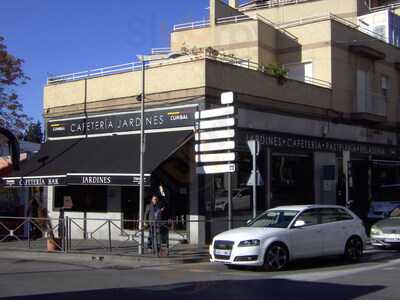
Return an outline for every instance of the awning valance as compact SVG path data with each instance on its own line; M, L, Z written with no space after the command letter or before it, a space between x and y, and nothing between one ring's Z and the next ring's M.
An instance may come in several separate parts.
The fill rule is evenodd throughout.
M10 176L3 178L3 184L10 187L29 186L81 185L138 185L140 181L140 134L120 135L105 137L78 139L70 139L46 142L35 156L21 165L21 170L13 172ZM146 133L146 145L144 163L145 183L149 184L150 174L165 160L187 141L191 138L191 131L178 131L174 132Z

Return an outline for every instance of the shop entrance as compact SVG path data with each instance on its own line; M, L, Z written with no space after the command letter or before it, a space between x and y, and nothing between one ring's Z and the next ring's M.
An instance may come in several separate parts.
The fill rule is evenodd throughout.
M139 187L123 186L121 193L121 203L123 223L123 229L133 230L137 228L137 223L132 220L139 220L138 212L139 214Z

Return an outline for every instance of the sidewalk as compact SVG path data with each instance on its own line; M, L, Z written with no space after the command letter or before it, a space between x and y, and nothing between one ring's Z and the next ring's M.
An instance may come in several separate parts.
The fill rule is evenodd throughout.
M178 244L169 249L168 256L157 257L153 255L151 251L146 249L145 255L139 255L137 245L122 243L118 244L113 241L113 247L110 252L106 242L90 240L90 241L73 240L71 250L67 253L61 252L46 252L46 239L39 239L41 240L30 241L30 246L27 240L21 241L12 241L0 243L0 258L9 259L41 260L58 262L63 261L78 261L83 263L100 262L104 264L114 264L127 266L134 265L147 265L151 266L171 264L179 264L205 262L209 261L208 250L208 246L201 246L185 244Z

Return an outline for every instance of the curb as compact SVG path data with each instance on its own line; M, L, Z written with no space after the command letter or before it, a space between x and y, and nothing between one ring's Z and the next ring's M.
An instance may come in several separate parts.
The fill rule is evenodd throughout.
M110 266L114 265L123 266L132 266L136 267L140 266L153 267L162 265L185 264L209 262L208 257L195 255L191 257L176 257L165 257L143 256L136 255L126 256L107 254L70 253L37 252L20 250L14 251L0 250L0 259L12 259L50 262L67 263L80 263L87 264L100 263L104 266Z

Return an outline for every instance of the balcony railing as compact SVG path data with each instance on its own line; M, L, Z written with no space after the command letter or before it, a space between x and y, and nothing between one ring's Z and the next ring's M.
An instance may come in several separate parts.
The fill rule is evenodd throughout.
M209 27L210 25L210 21L208 20L200 20L202 21L197 21L186 23L178 24L174 25L173 30L173 31L177 31L191 29L195 29Z
M262 9L278 7L289 5L302 4L302 3L319 1L321 0L270 0L270 1L263 3L258 3L258 1L251 1L240 5L240 10L242 11L258 9Z
M384 117L388 116L387 115L387 97L381 94L370 91L363 91L357 93L356 113L366 113Z
M146 69L150 69L156 67L203 59L209 59L256 71L263 72L265 67L253 61L236 57L222 53L218 53L218 55L211 54L204 50L199 52L198 54L193 54L182 56L178 58L152 61L146 63ZM134 62L130 63L107 67L84 71L75 73L47 77L47 84L54 84L98 77L100 77L117 74L136 71L140 71L142 67L142 62ZM331 83L320 79L309 77L305 77L304 80L296 80L298 81L313 85L319 86L325 88L331 88Z

